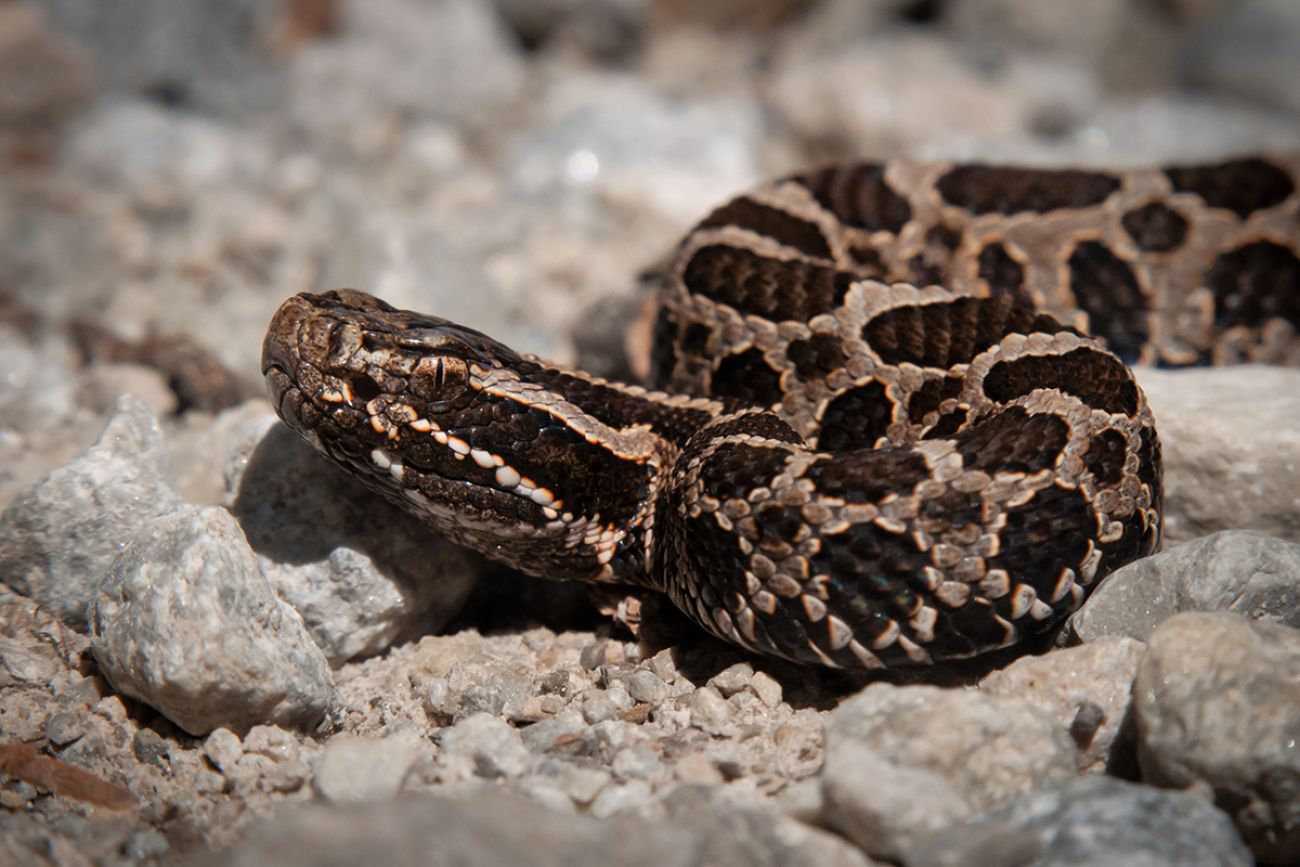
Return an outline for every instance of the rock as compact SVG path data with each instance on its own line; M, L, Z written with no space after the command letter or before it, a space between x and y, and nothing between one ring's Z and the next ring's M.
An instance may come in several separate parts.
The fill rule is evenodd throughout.
M469 0L440 0L434 4L413 0L374 0L351 7L347 28L338 38L306 46L295 58L290 71L290 102L293 118L309 132L349 151L373 155L393 133L393 124L415 119L432 119L482 126L501 120L522 96L526 79L521 60L490 4Z
M270 428L280 423L266 400L257 399L248 401L214 415L203 412L188 412L176 420L176 426L168 431L169 477L176 489L187 502L197 505L233 505L234 493L226 486L243 468L231 467L231 462L247 461L249 454L249 444L259 441Z
M1219 91L1227 96L1267 102L1293 114L1300 110L1300 95L1282 83L1300 79L1300 11L1290 0L1247 0L1247 2L1215 4L1223 7L1221 13L1210 17L1196 29L1185 66L1189 79L1199 86Z
M533 50L545 49L549 52L573 52L607 62L626 60L642 45L649 20L652 5L644 0L495 0L495 6L522 45Z
M0 368L6 372L4 388L0 388L0 495L0 502L6 506L21 492L37 483L52 469L67 464L91 446L106 422L77 406L79 388L78 359L70 341L52 334L34 335L16 323L0 323ZM0 269L5 261L30 255L35 244L29 233L14 225L7 233L0 233Z
M74 44L47 28L39 11L26 4L0 4L0 135L25 138L55 132L86 102L91 92L90 77L83 57Z
M1156 416L1164 453L1166 521L1165 544L1184 541L1224 529L1251 529L1294 542L1300 542L1300 467L1292 458L1300 449L1300 370L1251 366L1179 371L1140 370L1139 379Z
M250 867L274 863L286 867L318 867L322 864L383 864L398 867L488 867L506 864L527 864L539 867L569 867L573 864L619 865L623 867L688 867L696 863L697 839L673 827L625 815L601 821L588 817L550 811L516 795L487 791L459 798L416 796L364 805L311 805L283 813L229 849L200 856L185 863L190 867Z
M476 557L437 536L425 525L386 502L320 456L285 427L278 425L269 428L251 427L252 438L232 458L227 473L229 486L236 492L232 507L264 572L280 596L301 614L314 640L334 666L356 656L377 653L398 640L443 627L461 608L477 579Z
M442 749L441 761L449 757L463 756L472 759L475 772L482 777L512 779L520 777L531 766L532 758L518 731L498 717L485 713L479 713L462 720L441 733L440 742Z
M883 755L852 739L833 743L828 750L822 777L820 821L837 830L865 851L881 858L897 860L918 838L961 822L975 811L971 803L941 774L933 770L896 764Z
M598 78L576 74L551 89L543 108L545 121L519 140L508 163L508 194L534 201L549 201L553 210L561 203L571 210L591 210L591 204L635 214L640 222L650 215L677 227L690 224L711 208L754 183L759 175L757 159L763 121L754 103L739 97L672 99L629 77ZM646 262L665 251L646 249ZM587 250L588 255L602 255L600 251Z
M1108 635L1125 635L1144 641L1164 620L1182 611L1234 611L1248 618L1274 620L1300 629L1300 545L1248 531L1223 531L1183 544L1125 566L1106 578L1070 621L1070 629L1081 641L1090 642Z
M270 53L265 50L280 14L279 4L265 0L241 0L220 4L175 5L162 0L128 0L110 9L91 0L38 0L54 27L74 37L92 55L96 72L112 89L152 93L165 100L221 111L246 113L275 104L277 76Z
M218 771L230 772L243 754L243 747L237 734L225 728L218 728L210 732L204 743L203 748L204 755Z
M1061 649L1039 656L1026 656L987 676L979 684L980 690L990 695L1013 697L1026 701L1051 714L1062 728L1070 732L1078 748L1078 767L1081 772L1123 771L1132 767L1133 736L1130 710L1132 683L1144 646L1141 642L1117 635L1080 647Z
M778 117L799 139L832 147L838 155L902 152L925 143L963 136L993 138L1009 138L1024 132L1033 112L1025 95L975 73L944 43L931 37L899 33L890 38L856 42L835 52L791 56L773 73L770 102Z
M713 735L724 735L735 730L735 724L732 720L732 708L711 685L694 691L690 701L690 720L692 725Z
M316 726L332 705L334 685L326 660L309 637L300 617L279 599L261 572L234 519L224 509L186 507L147 523L116 560L99 587L89 611L93 653L102 671L118 691L151 705L189 733L199 735L221 726L241 730L258 723L271 722L293 726Z
M708 685L713 687L720 693L723 698L729 698L749 686L755 671L749 662L741 662L730 666L709 679Z
M432 713L450 723L456 723L470 716L482 713L503 717L509 720L521 720L525 713L525 702L534 689L534 674L525 668L489 654L476 654L454 662L443 677L432 680L429 685L427 706Z
M1087 4L1062 0L969 0L945 7L942 17L947 30L954 36L960 50L994 62L1027 54L1064 55L1078 58L1101 71L1113 89L1131 92L1167 88L1176 81L1183 27L1193 15L1188 9L1177 15L1169 6L1154 7L1117 0L1091 0Z
M117 412L94 445L75 461L54 471L23 493L0 516L0 572L14 589L42 602L75 628L86 624L86 607L116 556L152 519L171 513L183 504L164 479L165 447L157 422L150 411L134 397L123 396Z
M1022 700L988 695L969 689L944 689L928 686L895 686L883 683L872 685L840 705L826 720L827 750L842 742L855 741L873 750L896 765L931 770L945 778L978 810L1035 787L1074 775L1076 749L1065 732L1050 715Z
M383 738L371 738L342 735L330 740L315 763L313 783L316 793L324 800L337 803L387 800L397 796L416 761L429 752L428 744L414 732L405 732Z
M697 785L681 785L666 793L658 802L667 827L681 829L683 833L695 832L700 842L695 863L723 867L836 867L868 867L877 863L836 836L775 812L757 803L757 799L743 799L723 789Z
M1218 805L1232 816L1243 838L1263 864L1294 864L1300 859L1300 720L1300 631L1274 623L1247 620L1237 614L1188 612L1169 618L1151 636L1137 673L1134 689L1139 758L1144 780L1159 786L1184 787L1199 783L1213 787Z
M1084 865L1141 865L1145 867L1249 867L1253 860L1225 815L1194 794L1162 791L1100 775L1033 791L915 845L903 856L907 867L1077 867Z

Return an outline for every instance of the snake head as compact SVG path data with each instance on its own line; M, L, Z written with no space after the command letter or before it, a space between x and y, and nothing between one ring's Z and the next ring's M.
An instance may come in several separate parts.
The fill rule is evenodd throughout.
M327 456L385 496L426 519L454 539L512 563L507 547L520 545L522 568L584 578L607 567L623 535L611 528L613 521L629 519L645 499L652 471L645 453L634 450L634 461L599 433L603 425L568 402L559 391L536 379L544 367L474 330L441 319L400 310L357 290L338 290L319 294L300 294L285 301L271 322L263 345L262 368L273 404L284 422ZM549 566L543 551L551 544L558 565Z

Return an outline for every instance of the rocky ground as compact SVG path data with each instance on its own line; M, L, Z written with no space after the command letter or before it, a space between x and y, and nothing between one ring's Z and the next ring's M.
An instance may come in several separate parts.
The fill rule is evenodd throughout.
M1117 165L1300 147L1300 13L1290 0L870 0L729 0L705 5L666 0L242 0L215 4L0 0L0 499L0 776L0 864L524 864L1281 865L1300 859L1300 372L1264 369L1141 372L1165 441L1170 549L1111 576L1049 649L874 679L797 669L711 642L652 603L639 640L599 613L584 589L520 578L435 539L328 467L273 419L257 378L261 331L280 300L296 291L346 284L477 327L521 348L613 375L627 371L622 330L638 305L637 278L701 212L762 177L826 158L897 153Z

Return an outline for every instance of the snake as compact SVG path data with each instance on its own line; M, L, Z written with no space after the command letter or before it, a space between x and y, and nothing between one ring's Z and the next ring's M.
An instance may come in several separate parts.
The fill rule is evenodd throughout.
M281 419L328 458L442 535L531 575L657 590L705 631L754 653L833 668L875 669L963 659L1015 644L1062 621L1110 571L1158 550L1162 518L1161 446L1150 406L1131 368L1243 363L1300 364L1300 157L1247 156L1214 163L1116 170L894 160L834 165L787 175L728 201L704 217L656 267L648 384L617 383L519 352L473 329L347 289L294 295L275 312L263 343L262 366L271 399Z

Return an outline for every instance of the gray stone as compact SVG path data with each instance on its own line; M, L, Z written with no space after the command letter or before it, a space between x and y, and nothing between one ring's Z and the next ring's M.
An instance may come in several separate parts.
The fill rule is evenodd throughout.
M654 672L644 669L638 669L623 681L630 696L636 701L656 705L663 701L669 692L665 683Z
M723 698L728 698L748 687L754 675L754 670L751 664L747 662L741 662L730 666L709 679L708 685L714 687Z
M523 200L548 202L550 222L559 203L578 214L591 211L596 201L607 207L634 209L643 224L650 216L678 226L688 224L720 201L758 180L758 151L763 135L763 121L757 106L743 96L675 98L660 93L636 78L572 75L548 90L542 123L520 139L508 162L509 195ZM642 251L647 260L663 253L652 249Z
M125 0L108 7L90 0L37 0L55 27L75 37L93 56L96 73L112 89L137 92L152 91L193 105L230 112L247 112L274 104L277 78L266 43L273 37L279 6L268 0L243 0L214 4L173 4L163 0Z
M588 690L583 693L579 702L583 716L587 723L593 724L616 718L621 714L621 710L611 700L606 690L594 688Z
M498 717L485 713L477 713L462 720L450 728L443 730L439 737L442 750L440 758L461 756L471 759L476 773L481 777L513 779L520 777L531 767L533 760L518 731Z
M339 803L344 802L375 801L391 799L398 794L416 762L431 751L427 742L413 732L402 732L383 738L375 738L341 735L330 740L314 765L313 788L323 800Z
M1130 710L1133 680L1144 646L1141 642L1125 637L1116 636L1078 647L1057 650L1040 656L1026 656L987 676L979 684L981 691L988 694L1022 699L1051 714L1060 726L1070 732L1078 748L1078 766L1080 771L1124 770L1132 764L1132 722Z
M218 771L230 772L243 754L243 748L238 735L226 728L218 728L209 733L202 748L204 755Z
M1300 543L1300 465L1293 458L1300 450L1300 370L1254 366L1240 366L1215 369L1177 371L1141 370L1138 377L1157 419L1164 454L1166 519L1165 544L1184 541L1224 529L1248 529Z
M419 796L365 805L337 806L312 805L287 812L227 850L203 855L186 862L189 867L248 867L276 864L285 867L328 867L361 864L382 864L397 867L494 867L509 864L526 864L541 867L570 867L575 864L619 865L623 867L688 867L698 864L696 837L668 826L624 815L601 822L590 817L553 812L518 796L495 792L483 792L455 799Z
M83 720L73 713L69 712L61 712L50 717L45 726L45 734L51 743L60 747L66 746L80 738L85 734L85 726Z
M442 627L461 609L477 578L477 557L435 535L427 526L392 506L321 457L283 425L267 428L252 427L253 438L233 456L227 471L229 488L237 492L232 506L265 573L280 596L300 613L312 636L334 666L356 656L374 654L398 640Z
M667 827L696 833L700 842L696 864L752 867L868 867L877 863L836 836L793 819L758 803L757 799L743 800L722 789L698 785L681 785L666 793L659 801Z
M1219 91L1226 95L1267 102L1293 114L1300 111L1300 95L1286 84L1300 79L1300 10L1291 0L1244 0L1244 2L1224 3L1222 13L1203 22L1194 35L1185 67L1190 80L1201 86Z
M1069 627L1078 638L1088 643L1108 635L1125 635L1144 641L1161 622L1182 611L1234 611L1247 617L1277 621L1300 628L1300 545L1252 532L1224 531L1183 544L1126 566L1108 576L1072 618Z
M437 716L451 723L455 723L475 714L485 713L511 720L519 720L525 717L525 705L534 688L534 674L522 666L487 654L476 654L455 662L444 677L430 681L427 707Z
M728 702L722 698L714 687L706 686L695 691L690 700L690 720L692 725L711 734L722 735L736 728L732 718L732 709Z
M929 686L897 686L881 683L870 686L835 709L825 721L828 754L844 741L856 741L898 766L930 771L945 779L974 809L985 809L1032 788L1072 778L1076 769L1076 749L1064 728L1049 714L1023 699L988 695L971 689L945 689Z
M1184 787L1199 783L1213 787L1217 803L1232 816L1242 836L1263 864L1293 864L1300 860L1300 670L1300 631L1266 621L1249 621L1236 614L1190 612L1171 617L1153 633L1139 667L1134 687L1139 757L1144 780L1159 786Z
M516 0L494 0L494 5L522 43L551 51L588 55L604 61L626 60L642 43L651 15L651 4L642 0Z
M0 7L0 83L0 137L11 136L20 142L56 132L84 103L91 94L91 79L83 56L77 46L46 27L40 13L27 4L6 4Z
M619 813L638 809L643 807L651 801L653 795L651 785L644 780L634 779L623 782L613 782L603 788L589 806L590 815L603 819Z
M973 807L942 774L930 769L901 765L851 739L836 739L827 750L821 781L820 820L826 825L837 830L870 855L896 861L917 838L960 822L975 812Z
M121 400L118 411L93 447L71 463L50 473L45 479L23 492L0 516L0 572L12 588L45 604L70 625L80 627L86 624L86 607L116 556L151 520L181 507L181 500L164 481L165 448L157 421L144 405L128 395Z
M491 5L473 0L440 0L434 4L409 0L374 0L352 7L347 30L340 37L304 47L291 68L291 109L294 117L307 131L354 152L371 155L383 137L374 135L395 121L429 118L474 126L500 119L524 94L525 70Z
M90 607L92 650L102 671L117 690L154 707L186 731L199 735L223 725L237 730L265 722L312 726L320 722L333 702L334 685L326 660L307 634L300 617L279 599L260 571L235 520L224 509L187 507L146 524L111 566Z
M1249 867L1253 860L1225 815L1194 794L1163 791L1098 775L1034 791L912 846L903 857L907 867L1108 867L1125 864L1134 867Z
M944 42L928 35L903 32L884 38L858 40L836 51L788 57L773 73L770 95L773 112L794 134L806 140L831 142L853 153L881 153L907 151L927 143L969 137L1005 138L1024 133L1035 108L1021 88L1012 88L978 74Z

